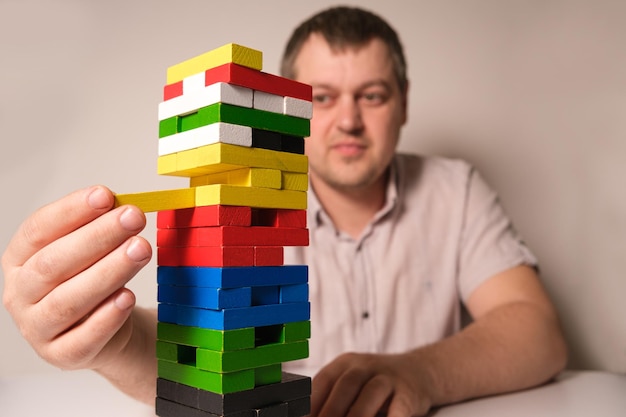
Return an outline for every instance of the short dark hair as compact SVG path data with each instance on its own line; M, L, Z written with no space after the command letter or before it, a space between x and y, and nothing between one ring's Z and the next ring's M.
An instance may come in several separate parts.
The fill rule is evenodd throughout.
M327 9L316 14L299 25L294 31L288 41L281 62L281 75L288 78L295 78L295 61L303 45L312 33L320 33L333 49L340 50L347 48L359 48L375 38L382 40L387 46L392 60L395 74L401 90L405 89L407 85L407 66L402 45L396 32L386 21L376 14L359 8L341 6Z

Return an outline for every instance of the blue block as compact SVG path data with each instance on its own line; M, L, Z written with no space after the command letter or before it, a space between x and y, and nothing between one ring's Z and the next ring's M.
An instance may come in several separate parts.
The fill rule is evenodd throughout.
M285 285L280 287L280 298L279 302L281 303L304 302L308 301L309 292L308 289L308 284L295 284L293 285Z
M176 304L216 310L238 307L247 307L252 305L252 291L250 287L232 288L227 289L208 287L191 287L164 285L158 285L158 302L170 304Z
M280 292L278 286L260 286L258 287L252 287L252 303L251 305L255 306L273 304L280 304ZM303 301L309 301L308 300L301 300Z
M281 266L243 267L176 267L158 266L157 271L157 284L170 285L205 287L213 287L230 288L264 286L308 283L308 265L283 265Z
M161 303L158 307L158 320L162 322L188 326L220 330L229 330L250 327L266 326L299 321L306 321L310 319L310 305L307 301L302 303L294 303L267 305L219 310L212 310Z

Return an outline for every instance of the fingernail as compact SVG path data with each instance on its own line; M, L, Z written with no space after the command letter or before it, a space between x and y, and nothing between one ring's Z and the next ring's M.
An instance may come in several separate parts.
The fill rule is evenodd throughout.
M141 229L145 225L145 221L143 216L135 209L131 208L127 208L124 212L120 217L120 223L126 230L131 231L135 231Z
M145 260L151 256L151 251L145 246L147 246L141 239L137 238L133 238L132 242L128 246L126 253L128 257L132 260L136 262L140 262Z
M127 291L124 291L118 295L115 299L114 302L117 308L121 310L126 310L134 305L135 301L134 297L131 293Z
M95 187L91 192L88 197L88 203L91 207L95 209L100 209L107 208L111 205L110 197L106 191L101 187Z

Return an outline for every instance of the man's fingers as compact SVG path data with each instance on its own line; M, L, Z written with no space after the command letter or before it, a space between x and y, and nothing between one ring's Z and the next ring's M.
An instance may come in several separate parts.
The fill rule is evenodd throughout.
M151 250L149 243L140 237L134 236L96 263L71 279L64 282L49 293L33 307L38 313L31 315L35 321L30 327L37 329L36 334L40 341L49 341L73 326L91 312L104 300L122 287L150 260Z
M376 416L390 396L393 394L393 383L384 375L378 374L367 381L358 395L358 397L353 403L347 415L349 417L372 417ZM410 416L410 414L404 414L405 417Z
M112 208L114 203L113 193L105 187L101 186L95 186L76 191L57 201L47 205L38 210L21 224L4 253L2 261L5 269L23 265L31 256L50 243L63 236L68 234L101 215Z
M372 375L372 369L370 369L361 362L358 355L346 354L341 356L323 369L316 377L313 382L312 405L311 415L324 417L339 416L346 415L364 385Z
M20 289L19 297L25 304L33 304L37 302L62 283L88 269L117 248L130 237L142 230L145 225L145 216L138 208L131 206L124 206L116 209L94 220L71 233L59 238L38 251L15 273L13 286Z
M127 289L123 288L113 294L92 311L90 315L74 327L59 336L47 345L40 353L43 358L54 365L63 369L77 369L85 367L88 363L90 367L97 366L97 362L117 354L127 343L132 331L132 323L128 319L135 304L135 295ZM101 359L95 359L98 355Z

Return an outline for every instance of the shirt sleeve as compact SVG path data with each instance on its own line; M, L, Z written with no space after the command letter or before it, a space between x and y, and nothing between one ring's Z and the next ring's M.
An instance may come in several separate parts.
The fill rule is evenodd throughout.
M513 267L524 264L537 267L537 260L522 240L499 202L497 194L486 183L475 169L470 168L467 184L462 232L460 236L460 247L458 277L459 290L464 303L479 285L495 275Z

